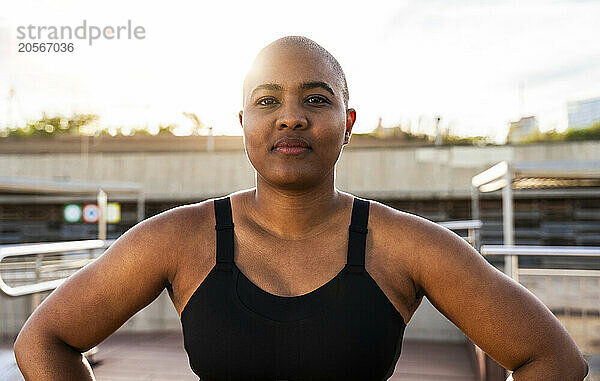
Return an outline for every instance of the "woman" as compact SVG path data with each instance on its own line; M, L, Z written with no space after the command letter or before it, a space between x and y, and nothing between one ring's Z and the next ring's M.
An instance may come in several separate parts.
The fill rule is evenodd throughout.
M93 379L92 373L81 353L100 343L138 311L155 299L166 286L180 317L191 368L204 380L387 380L399 356L403 330L425 294L437 308L501 365L513 371L514 380L582 380L588 367L570 336L546 307L527 290L490 266L479 254L455 234L424 219L388 207L377 202L359 199L335 188L335 166L343 146L348 143L357 113L348 106L348 93L344 74L334 57L314 42L302 37L284 37L262 49L244 83L244 106L239 115L247 156L256 170L256 188L235 193L227 197L175 208L139 223L117 240L101 257L72 276L44 301L25 324L14 346L18 365L28 380Z

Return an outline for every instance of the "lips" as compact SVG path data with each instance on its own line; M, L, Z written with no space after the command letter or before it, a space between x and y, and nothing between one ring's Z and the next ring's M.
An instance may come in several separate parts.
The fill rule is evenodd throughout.
M273 146L272 150L280 152L287 154L297 154L309 151L312 149L305 139L297 137L283 137L278 139Z

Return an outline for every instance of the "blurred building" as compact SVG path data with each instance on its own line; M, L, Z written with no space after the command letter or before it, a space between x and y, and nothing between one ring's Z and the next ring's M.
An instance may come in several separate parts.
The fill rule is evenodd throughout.
M410 130L410 121L406 125L398 124L391 127L384 127L381 116L379 117L377 126L375 130L375 135L379 138L406 140L408 134L409 133L405 132Z
M568 128L577 129L589 127L593 124L600 121L600 97L593 98L576 101L568 102Z
M522 117L519 121L511 122L507 138L507 143L517 143L521 142L535 134L538 130L538 124L537 120L535 116L529 116L527 117Z
M382 138L386 138L397 136L400 131L401 133L401 130L399 126L389 127L384 127L382 122L382 118L380 116L378 119L378 124L375 131L376 136Z

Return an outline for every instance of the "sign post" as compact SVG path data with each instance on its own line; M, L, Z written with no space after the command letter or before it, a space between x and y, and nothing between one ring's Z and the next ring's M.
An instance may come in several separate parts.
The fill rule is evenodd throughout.
M101 188L98 193L97 199L99 212L98 225L98 239L102 240L106 240L107 232L107 195Z

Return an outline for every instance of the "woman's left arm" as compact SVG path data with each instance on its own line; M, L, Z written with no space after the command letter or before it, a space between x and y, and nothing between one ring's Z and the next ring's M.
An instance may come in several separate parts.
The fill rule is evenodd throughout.
M543 303L524 287L493 267L474 249L456 234L427 220L412 216L409 228L413 237L413 258L417 261L412 268L415 285L430 301L433 305L469 337L475 343L505 368L513 371L513 380L583 380L588 370L588 366L573 340L562 325Z

